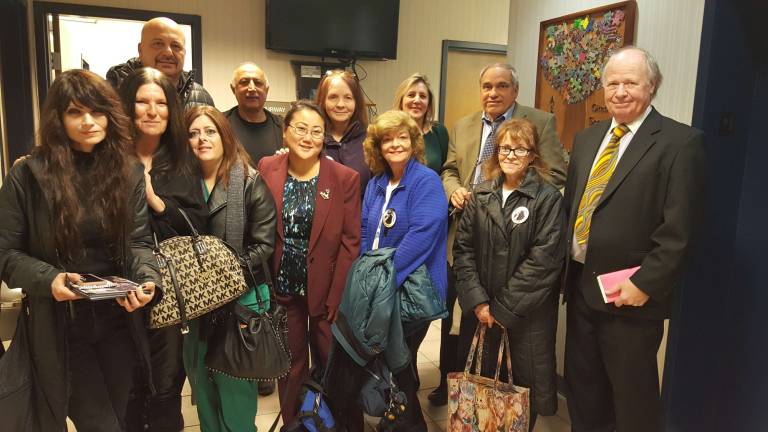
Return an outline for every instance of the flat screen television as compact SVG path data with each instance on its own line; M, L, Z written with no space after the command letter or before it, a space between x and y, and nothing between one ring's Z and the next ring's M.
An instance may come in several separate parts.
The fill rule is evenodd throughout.
M266 0L266 45L268 49L299 54L343 58L396 59L399 11L399 0Z

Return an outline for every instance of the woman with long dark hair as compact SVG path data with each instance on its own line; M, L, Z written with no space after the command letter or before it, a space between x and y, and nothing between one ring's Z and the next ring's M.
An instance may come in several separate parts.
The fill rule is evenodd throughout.
M39 144L33 149L31 157L15 164L0 190L0 276L11 286L23 287L26 295L23 322L27 327L35 379L34 413L41 430L63 430L69 416L79 431L124 430L126 406L137 359L149 362L142 310L154 297L155 282L160 280L152 253L143 172L130 153L129 122L112 87L101 78L89 71L71 70L61 74L50 87L41 114ZM85 273L122 276L145 285L145 290L137 290L118 300L91 301L83 299L70 290L69 284L79 282Z
M246 254L255 280L245 279L255 285L236 301L256 312L261 310L257 296L262 300L263 307L269 308L269 291L263 265L270 257L275 245L275 204L260 173L250 166L251 161L246 151L238 141L228 121L217 109L209 106L199 106L186 111L185 118L189 144L200 163L202 178L199 182L209 209L209 232L225 241L242 255ZM255 417L257 412L258 382L233 378L222 373L206 370L205 359L210 338L220 333L214 331L214 326L222 324L213 319L211 313L190 322L190 331L184 342L184 362L193 392L197 401L197 410L202 431L211 432L255 432Z
M133 72L124 79L119 90L125 111L131 119L134 151L144 167L147 204L149 208L150 224L159 241L179 235L190 235L189 226L179 210L183 210L197 230L205 232L208 212L199 184L199 171L198 164L188 144L183 122L183 114L176 90L170 80L160 71L150 68L142 68ZM181 411L181 393L185 377L182 360L182 337L179 325L148 330L152 360L151 375L157 392L150 397L146 387L137 385L129 407L129 430L137 432L148 430L152 432L176 432L183 428L183 419Z

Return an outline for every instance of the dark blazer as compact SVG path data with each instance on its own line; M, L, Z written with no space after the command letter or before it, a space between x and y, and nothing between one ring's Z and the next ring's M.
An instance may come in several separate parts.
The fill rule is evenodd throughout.
M703 205L702 201L705 190L705 150L702 132L663 116L653 109L634 136L618 164L593 214L584 267L580 283L585 298L590 307L604 312L651 319L664 319L670 316L674 290L680 280L685 261L691 246ZM568 217L566 266L570 261L574 223L593 161L610 125L609 119L586 129L575 136L565 190L566 213ZM630 279L637 287L651 297L643 307L616 307L603 301L596 278L597 275L634 266L642 266ZM569 285L566 289L566 300L573 287Z
M352 263L359 253L361 224L360 179L357 172L325 157L321 157L316 199L307 257L307 302L310 316L324 316L329 307L337 308L340 303L348 271ZM288 174L288 155L277 155L263 158L259 164L259 169L274 198L277 217L277 232L275 248L272 258L272 276L276 281L283 252L284 242L284 227L282 218L284 185Z

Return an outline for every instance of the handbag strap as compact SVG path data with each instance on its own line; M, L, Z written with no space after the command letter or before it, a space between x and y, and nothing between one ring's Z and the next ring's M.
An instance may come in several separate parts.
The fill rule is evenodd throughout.
M190 229L192 240L192 247L197 262L201 269L203 266L202 255L206 253L206 248L203 242L203 240L199 233L194 226L186 213L182 208L178 208L178 210ZM157 243L157 239L156 234L152 233L155 237L156 248L159 249L159 244Z
M225 211L225 227L224 238L226 242L233 246L238 253L243 253L243 241L246 217L244 199L244 191L245 175L242 161L239 157L230 169L227 190L227 203Z
M477 360L475 364L475 374L480 376L482 361L484 344L485 342L485 338L486 326L478 322L467 359L464 372L465 376L469 375L472 365L474 359L475 361L475 354L477 351Z
M270 428L268 432L273 432L276 430L277 426L278 423L282 413L282 410L280 410L277 414L277 415Z
M274 304L276 298L272 279L266 257L262 254L260 257L261 267L264 274L265 282L268 287L269 295L270 305ZM251 279L251 282L256 288L257 284L256 279L252 269L252 263L249 252L243 253L244 266ZM260 296L257 290L256 299L260 309L264 310L263 304Z
M199 232L197 230L194 225L191 221L186 213L183 209L179 207L178 210L182 217L184 219L188 226L190 230L191 236L196 239L200 236ZM155 234L156 245L157 243L157 239Z
M513 384L511 354L508 336L506 328L500 324L499 325L502 333L501 336L501 340L499 346L496 369L494 379L494 388L498 387L499 377L502 365L502 358L505 352L506 354L506 361L508 382L511 386Z

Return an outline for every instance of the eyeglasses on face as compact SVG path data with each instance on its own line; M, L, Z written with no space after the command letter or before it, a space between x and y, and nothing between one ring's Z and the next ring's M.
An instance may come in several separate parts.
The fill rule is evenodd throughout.
M526 148L520 147L514 148L507 146L499 146L499 155L506 157L512 152L516 157L520 158L528 156L531 152L531 150Z
M198 140L203 133L209 139L214 137L219 134L218 133L215 129L210 128L202 131L196 129L194 130L189 131L188 136L188 138L192 140Z
M289 127L291 127L296 135L302 137L306 136L308 133L314 140L320 140L324 138L324 130L319 128L313 129L311 130L306 126L302 124L296 125L289 124Z

